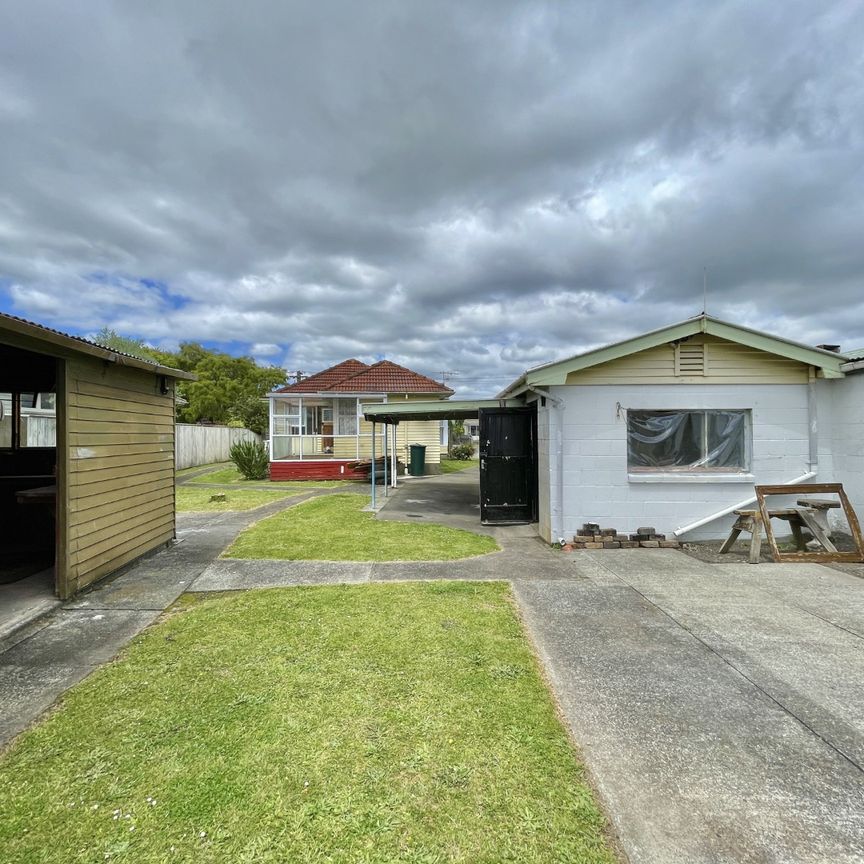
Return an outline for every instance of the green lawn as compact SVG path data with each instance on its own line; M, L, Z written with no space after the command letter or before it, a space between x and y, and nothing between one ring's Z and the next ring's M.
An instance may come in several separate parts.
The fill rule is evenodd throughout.
M222 512L252 509L297 493L298 489L263 490L242 488L223 490L212 488L196 488L190 484L176 487L176 512ZM223 502L210 501L211 496L225 494L227 500Z
M207 468L218 469L222 468L226 466L231 466L232 463L226 463L213 463L182 469L176 471L176 476L180 478L187 476L190 474Z
M279 589L183 600L185 607L134 640L119 661L101 668L65 696L59 709L14 742L0 762L0 842L3 864L119 862L220 862L330 864L549 862L612 862L603 819L541 679L504 584L447 582Z
M492 538L440 525L380 521L375 519L373 513L361 510L369 503L369 497L357 494L336 494L314 499L258 522L240 534L225 553L225 557L306 560L352 561L378 561L451 560L470 557L495 551L499 548Z
M477 467L480 461L475 459L469 460L459 460L443 458L440 460L441 473L445 474L463 471L470 468Z
M270 479L249 481L242 478L236 467L231 465L189 480L189 485L198 483L219 484L257 485L268 484ZM334 480L330 481L299 481L295 482L281 481L273 484L275 488L302 489L330 488L348 485L348 481Z

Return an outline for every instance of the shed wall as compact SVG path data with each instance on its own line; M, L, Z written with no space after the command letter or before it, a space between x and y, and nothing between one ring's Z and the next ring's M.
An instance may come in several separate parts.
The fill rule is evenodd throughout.
M65 567L57 586L62 597L68 596L174 537L175 513L174 488L174 393L160 394L158 375L130 368L111 366L97 359L77 358L65 362L65 489L61 491L61 514L66 511Z
M568 537L584 522L591 521L622 531L648 525L667 535L680 526L742 500L752 493L754 483L771 484L786 482L804 474L809 468L808 386L804 384L783 386L752 384L706 386L679 383L674 386L646 384L634 385L555 386L549 392L563 400L562 427L564 502L563 530ZM629 480L627 468L626 409L750 409L752 413L752 477L744 477L739 481L688 481L636 482ZM719 538L727 534L733 518L727 516L689 534L685 539ZM556 501L557 471L541 472L540 500ZM552 541L541 510L541 530L545 539ZM543 435L540 431L540 462L543 466ZM829 467L818 479L831 480Z

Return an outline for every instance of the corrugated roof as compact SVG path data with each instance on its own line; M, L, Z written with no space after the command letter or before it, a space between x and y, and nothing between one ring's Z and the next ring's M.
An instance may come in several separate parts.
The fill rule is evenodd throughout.
M147 360L125 352L115 350L79 336L72 335L19 317L0 312L0 330L4 329L17 334L43 341L53 346L94 356L120 364L142 369L170 377L196 381L196 376L190 373Z
M451 394L455 391L428 377L387 360L378 361L370 366L355 359L350 359L337 364L298 382L275 391L279 393L312 393L331 392L364 394L369 393L430 393Z
M296 383L279 388L275 392L315 393L325 391L348 378L369 368L367 364L352 358L330 367L322 371L309 376Z

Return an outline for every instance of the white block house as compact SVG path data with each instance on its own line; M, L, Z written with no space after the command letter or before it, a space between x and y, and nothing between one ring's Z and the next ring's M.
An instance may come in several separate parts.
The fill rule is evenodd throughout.
M588 520L624 532L648 525L669 536L678 530L683 540L725 537L733 520L731 509L753 495L753 485L799 482L843 482L856 510L864 516L864 374L861 359L824 348L810 347L703 315L623 342L529 370L500 394L498 398L519 399L537 408L536 460L539 532L548 543L570 536Z

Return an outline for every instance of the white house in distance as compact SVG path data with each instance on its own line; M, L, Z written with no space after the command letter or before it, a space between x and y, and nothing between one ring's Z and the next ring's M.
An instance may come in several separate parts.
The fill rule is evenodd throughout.
M501 394L537 406L538 515L541 535L548 540L570 536L587 520L623 531L650 525L662 533L679 532L683 539L719 538L727 535L734 517L726 511L751 496L754 484L843 482L855 508L864 512L864 376L854 374L863 364L826 346L812 347L702 315L638 337L526 371Z

